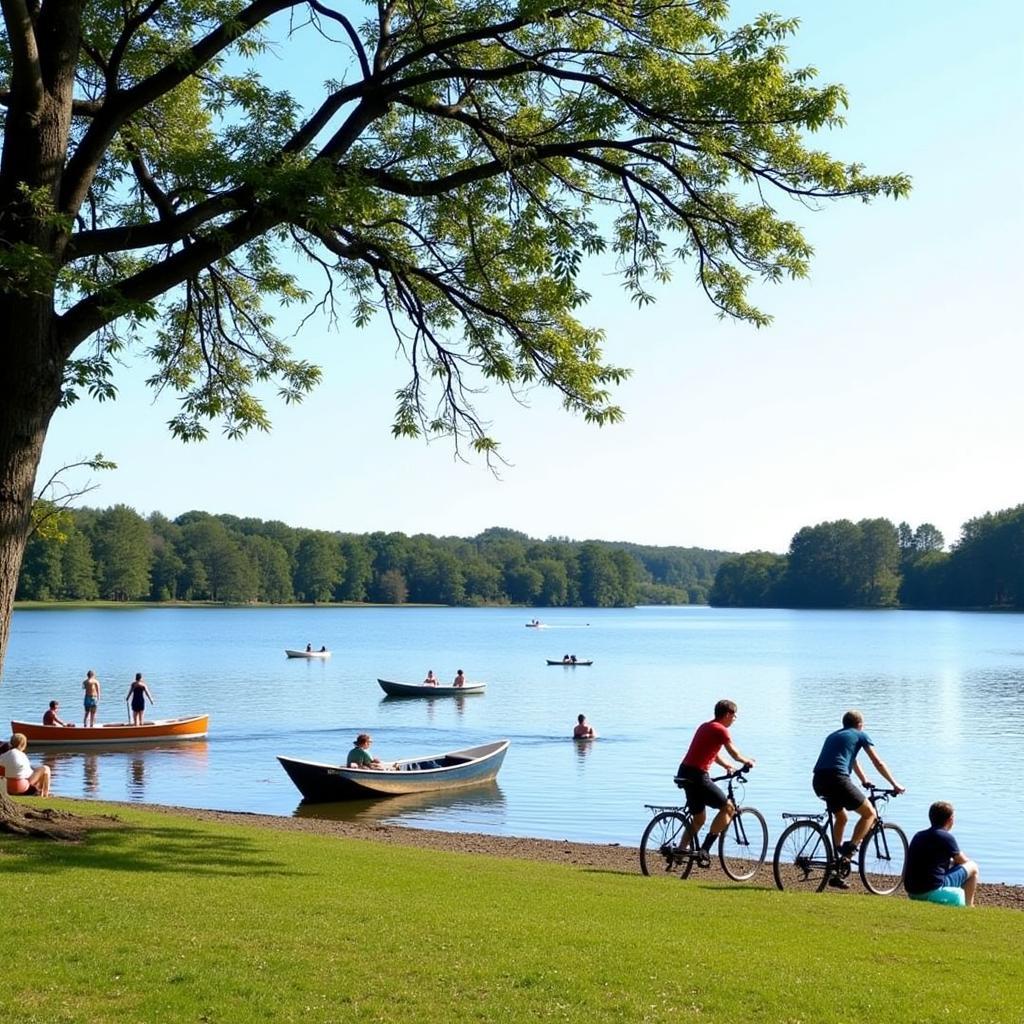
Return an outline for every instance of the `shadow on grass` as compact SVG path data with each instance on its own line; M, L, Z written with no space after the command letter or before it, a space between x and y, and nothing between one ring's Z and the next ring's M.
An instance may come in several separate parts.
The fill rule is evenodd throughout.
M5 873L39 873L62 872L73 868L131 872L178 873L195 876L295 876L301 873L287 867L283 861L268 860L258 843L246 837L215 834L185 826L139 827L130 824L90 830L83 844L67 844L9 837L4 837L0 844Z

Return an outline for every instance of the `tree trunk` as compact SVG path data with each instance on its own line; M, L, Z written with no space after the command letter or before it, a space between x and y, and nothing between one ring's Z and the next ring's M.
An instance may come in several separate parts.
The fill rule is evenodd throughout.
M31 514L36 476L49 423L61 395L62 374L60 357L54 355L53 318L48 301L0 293L0 323L10 330L9 337L17 340L5 355L6 371L0 379L0 681L9 638L9 625L20 566L31 523Z

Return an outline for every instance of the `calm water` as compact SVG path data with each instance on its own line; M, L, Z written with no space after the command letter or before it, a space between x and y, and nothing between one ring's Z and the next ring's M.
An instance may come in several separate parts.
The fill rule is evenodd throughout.
M890 804L890 816L910 832L924 825L928 803L941 797L957 804L957 829L963 849L981 862L983 878L1024 883L1024 744L1024 617L968 613L740 611L701 608L613 610L297 609L17 611L0 700L5 717L39 718L51 698L59 699L64 717L81 718L80 680L94 667L105 686L100 720L123 721L127 686L135 671L144 671L163 717L203 711L212 714L209 740L184 746L84 753L29 751L52 765L57 794L291 815L312 813L376 819L413 826L637 845L648 815L643 804L680 802L671 778L695 726L710 716L715 700L728 695L741 705L733 736L740 750L759 759L745 798L766 813L773 843L780 830L780 811L817 809L808 781L821 741L849 706L864 709L867 730L909 794ZM416 797L307 810L274 758L278 754L337 762L362 730L373 732L375 752L384 759L426 754L508 736L513 742L496 786L447 797ZM489 686L485 695L419 701L384 699L375 678L419 681L430 667L446 682L459 667ZM329 662L286 660L283 649L308 643L333 649ZM601 737L580 745L567 739L578 713L585 712ZM590 668L545 667L544 660L568 653L596 660ZM538 613L548 628L523 628Z

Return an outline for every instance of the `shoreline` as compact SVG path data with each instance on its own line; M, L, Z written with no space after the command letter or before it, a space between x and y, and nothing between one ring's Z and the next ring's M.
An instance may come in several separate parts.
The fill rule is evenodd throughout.
M450 832L384 824L369 824L314 818L287 817L255 813L201 809L159 804L103 801L111 807L142 810L211 822L250 826L437 850L443 852L468 853L573 866L582 869L640 875L638 848L617 844L597 844L527 837L497 836L472 832ZM975 905L1024 911L1024 885L995 882L980 882ZM726 878L718 866L694 875L689 880L695 884L735 884ZM756 879L749 883L753 887L774 888L770 862L766 861ZM829 896L856 894L866 895L857 881L848 892L825 890ZM61 798L82 807L95 806L92 801L73 798Z

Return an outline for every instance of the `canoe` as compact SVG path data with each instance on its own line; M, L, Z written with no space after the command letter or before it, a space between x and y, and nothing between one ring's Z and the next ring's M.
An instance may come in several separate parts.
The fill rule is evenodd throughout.
M561 659L557 660L547 659L547 666L563 666L567 667L590 666L593 664L593 660L579 660L567 662Z
M394 769L351 768L278 756L278 760L307 802L329 802L456 789L494 781L509 745L509 740L500 740L474 747L399 761Z
M286 657L291 658L325 659L330 657L332 652L328 651L310 651L285 649Z
M399 697L421 697L454 696L483 692L487 685L483 683L467 683L461 687L456 687L452 685L440 685L435 686L420 684L413 684L382 679L377 679L380 686L388 696Z
M547 628L545 623L537 622L531 622L525 624L526 628Z
M209 718L208 714L189 717L149 721L140 726L121 723L108 723L89 728L80 726L62 727L15 721L11 722L12 732L19 732L25 735L31 746L48 745L74 746L153 742L184 741L199 739L207 736Z

